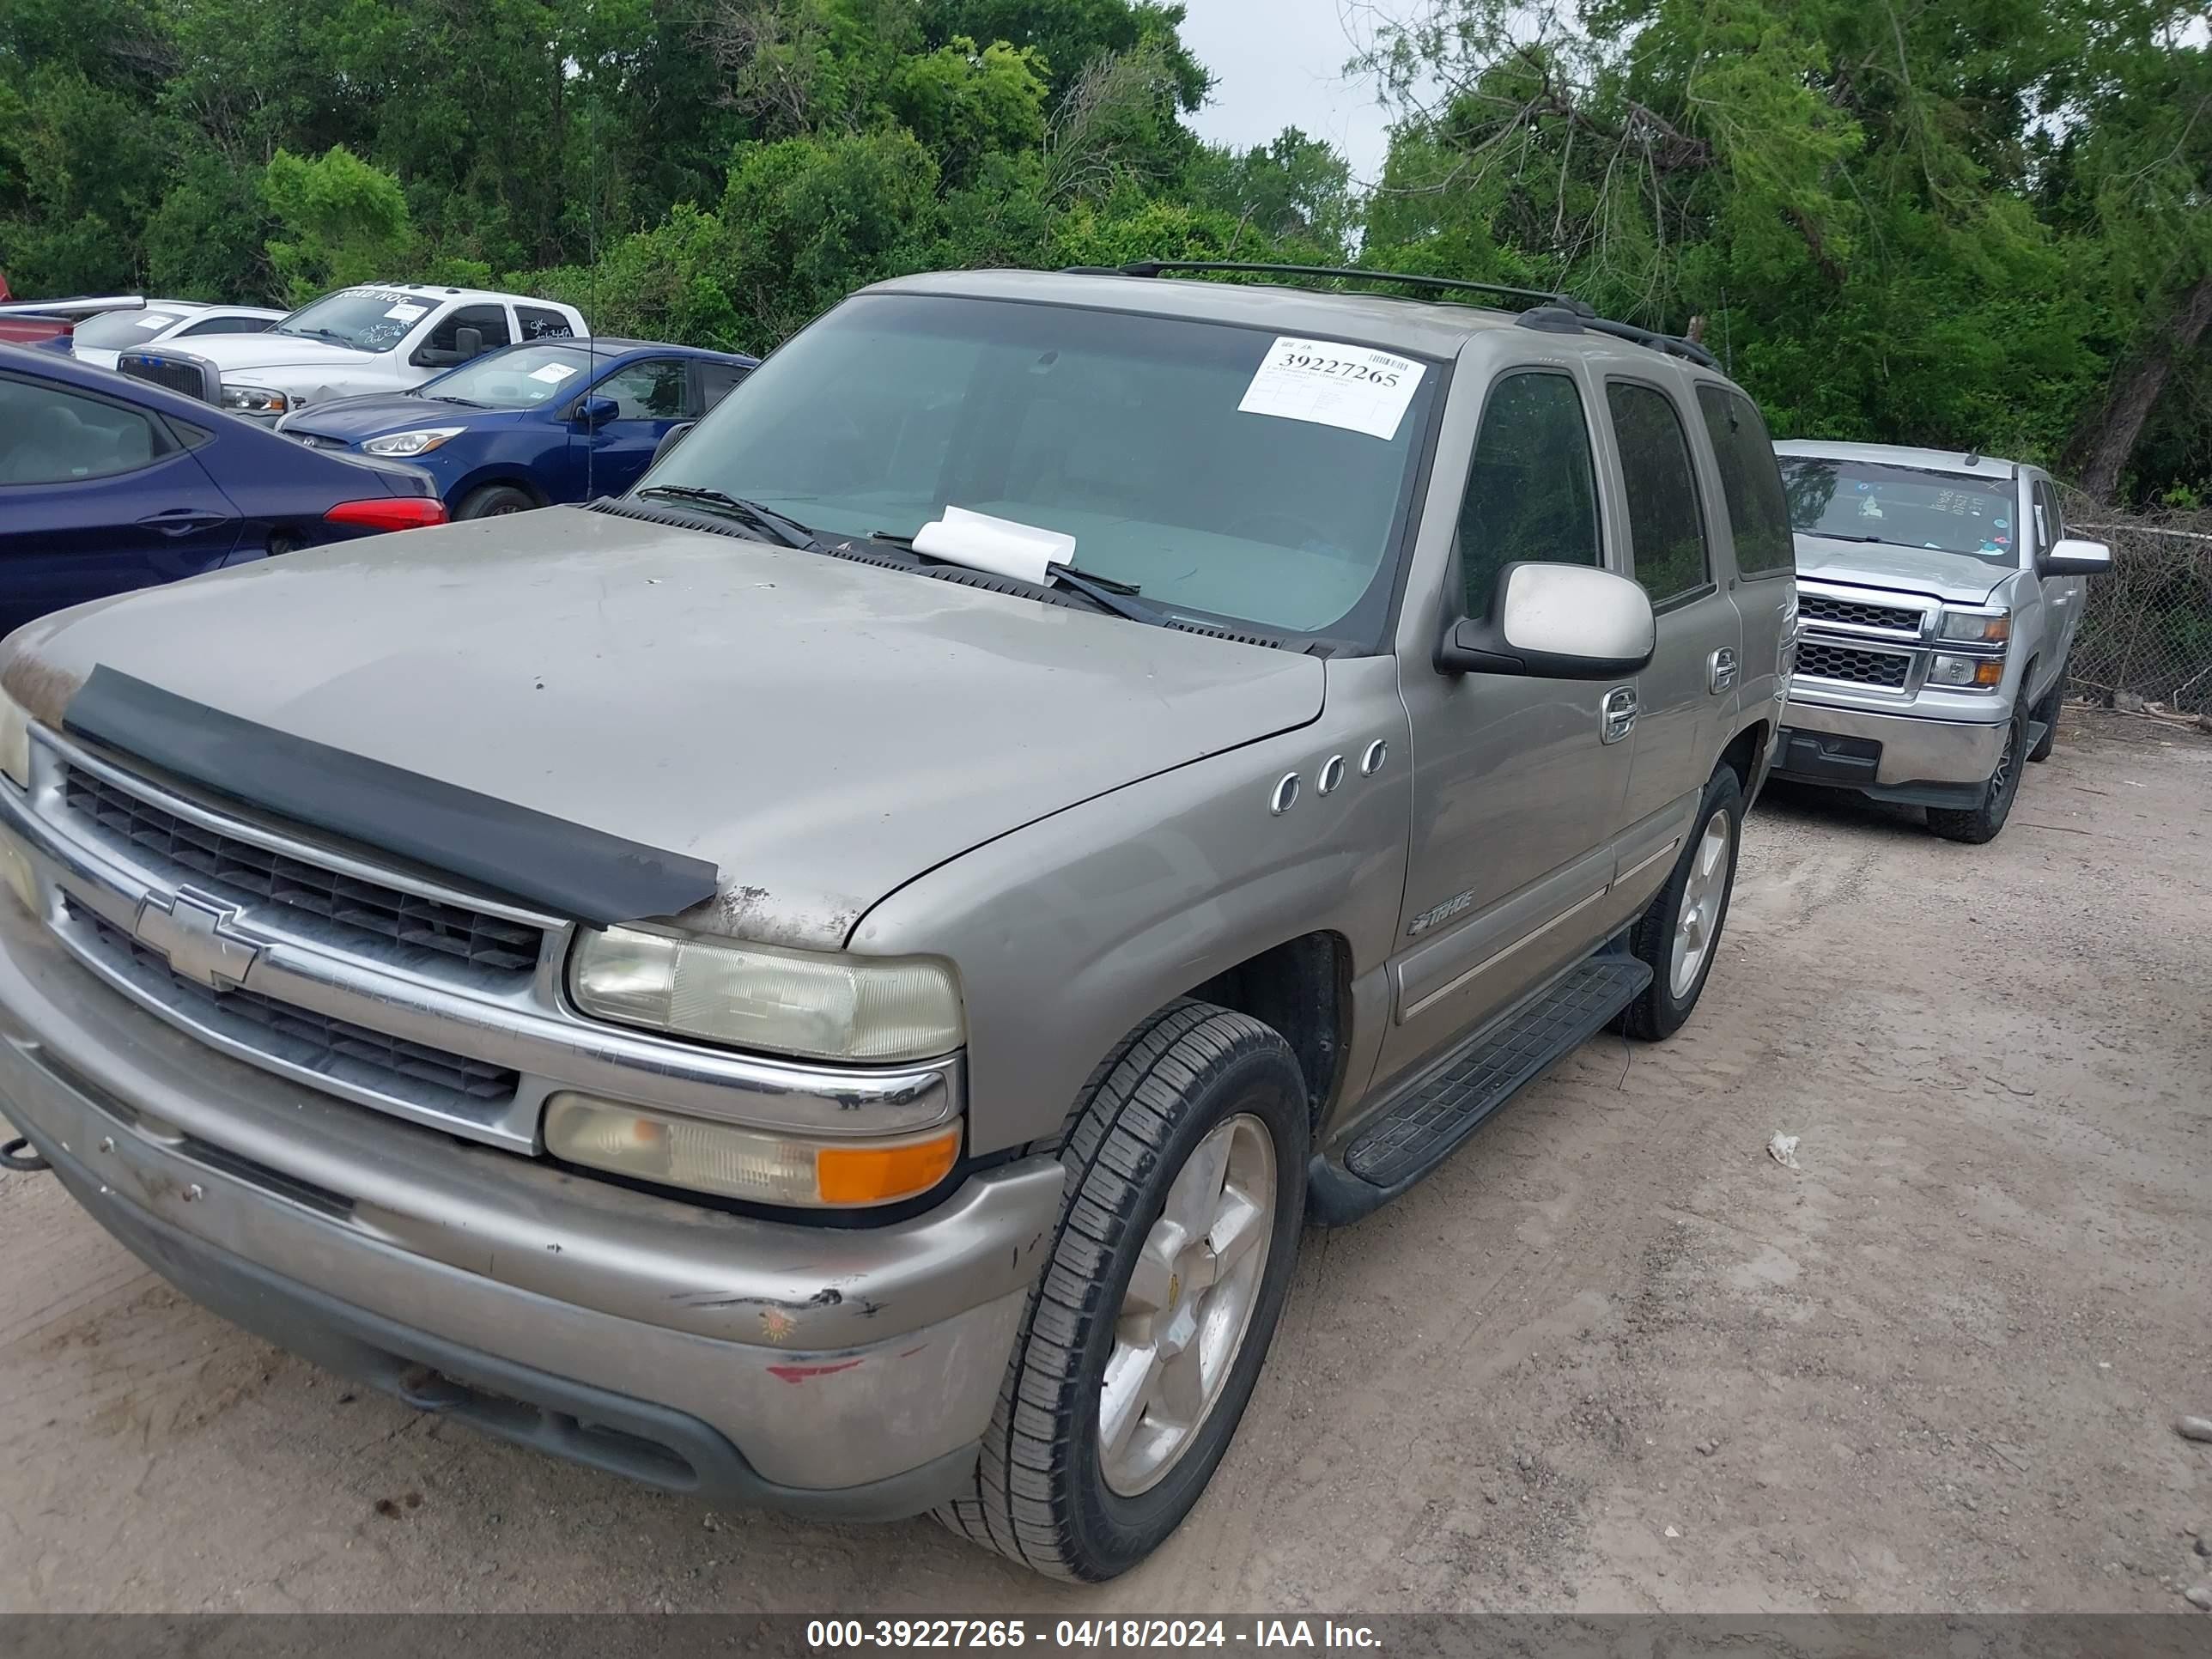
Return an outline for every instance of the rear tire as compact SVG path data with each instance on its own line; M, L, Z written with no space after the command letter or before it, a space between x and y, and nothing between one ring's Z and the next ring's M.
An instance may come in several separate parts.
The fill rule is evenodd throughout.
M1645 1042L1665 1039L1680 1028L1694 1008L1715 961L1731 900L1744 807L1741 780L1731 767L1723 764L1708 781L1686 845L1666 884L1629 931L1631 952L1653 969L1652 981L1616 1019L1617 1029Z
M464 520L534 510L541 504L529 492L513 485L494 484L484 486L471 493L463 501L454 518Z
M1200 1496L1232 1437L1261 1369L1289 1287L1305 1200L1310 1130L1305 1084L1288 1043L1273 1029L1239 1012L1185 999L1150 1017L1111 1051L1089 1079L1060 1156L1068 1175L1062 1213L1049 1261L1025 1310L971 1491L935 1511L951 1529L1036 1571L1062 1579L1100 1582L1138 1565L1173 1532Z
M2027 743L2027 710L2017 707L2007 726L2004 744L1996 770L1985 786L1983 801L1975 809L1927 809L1929 830L1944 838L1966 844L1980 845L1994 840L2002 829L2018 793Z

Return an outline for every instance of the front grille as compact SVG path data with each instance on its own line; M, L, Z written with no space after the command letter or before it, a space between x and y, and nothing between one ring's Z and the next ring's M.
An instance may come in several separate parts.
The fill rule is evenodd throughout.
M1825 595L1800 592L1801 617L1807 622L1838 623L1899 632L1917 637L1922 631L1923 614L1920 611L1852 601Z
M157 357L138 358L126 356L118 364L121 373L161 386L196 400L204 400L206 388L203 373L196 364L174 362Z
M374 1031L242 988L216 991L174 974L163 956L89 909L70 902L65 907L70 921L88 931L106 955L167 1006L246 1047L339 1081L412 1100L457 1106L480 1117L485 1104L512 1100L519 1084L518 1072Z
M1906 685L1911 658L1905 653L1856 648L1808 638L1799 642L1796 676L1898 690Z
M422 896L314 865L210 830L139 799L87 769L71 765L64 773L64 805L158 865L175 881L200 878L235 900L265 900L316 915L355 936L422 947L462 960L497 976L519 979L534 972L543 942L542 930L525 923Z

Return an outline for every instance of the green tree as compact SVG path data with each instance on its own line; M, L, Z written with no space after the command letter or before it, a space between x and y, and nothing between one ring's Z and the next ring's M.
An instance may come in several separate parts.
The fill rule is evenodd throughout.
M261 178L261 196L279 231L267 241L264 251L289 302L297 306L331 288L376 280L394 280L393 273L405 269L415 243L404 192L394 175L357 158L343 146L336 146L313 161L279 149Z

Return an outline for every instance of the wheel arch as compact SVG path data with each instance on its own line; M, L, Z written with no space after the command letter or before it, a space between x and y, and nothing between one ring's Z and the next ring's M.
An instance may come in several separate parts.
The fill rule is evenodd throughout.
M1310 1121L1317 1129L1341 1087L1346 1066L1352 1005L1352 952L1349 940L1339 933L1320 929L1261 951L1188 989L1186 996L1244 1013L1274 1029L1291 1044L1307 1085Z

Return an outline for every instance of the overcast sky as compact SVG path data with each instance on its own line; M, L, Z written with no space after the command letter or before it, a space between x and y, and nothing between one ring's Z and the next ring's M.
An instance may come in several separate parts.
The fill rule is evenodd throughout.
M1194 117L1194 126L1205 138L1242 149L1267 143L1289 125L1332 143L1348 158L1358 183L1371 183L1382 161L1386 147L1384 112L1374 105L1372 84L1346 79L1342 66L1366 37L1375 7L1369 0L1185 0L1188 14L1181 37L1216 78L1211 102Z

